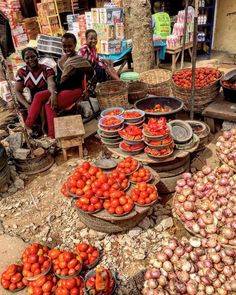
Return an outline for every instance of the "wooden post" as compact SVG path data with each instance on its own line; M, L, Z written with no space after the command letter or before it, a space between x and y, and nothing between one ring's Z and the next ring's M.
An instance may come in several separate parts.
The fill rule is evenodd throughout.
M197 45L197 40L198 22L198 0L195 0L195 9L194 24L193 43L192 63L192 84L191 93L190 112L190 119L193 120L194 116L194 106L195 88L195 81L196 67L196 63Z
M181 56L181 69L183 68L184 62L184 54L185 50L186 38L187 25L188 9L188 0L186 0L185 7L185 19L184 24L183 39L183 44Z

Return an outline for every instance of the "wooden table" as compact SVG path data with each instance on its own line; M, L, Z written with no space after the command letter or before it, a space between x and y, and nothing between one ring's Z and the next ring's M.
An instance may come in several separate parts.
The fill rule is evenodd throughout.
M182 51L182 46L179 47L175 48L167 48L166 53L170 54L171 56L172 54L172 64L171 68L173 72L176 68L176 64ZM192 53L193 43L189 43L185 45L185 50L188 50L189 54L192 60Z
M218 119L229 121L236 121L236 104L225 100L222 93L220 93L218 97L212 103L208 105L202 113L204 117L204 121L208 124L210 128L212 133L215 133L216 131L215 121Z

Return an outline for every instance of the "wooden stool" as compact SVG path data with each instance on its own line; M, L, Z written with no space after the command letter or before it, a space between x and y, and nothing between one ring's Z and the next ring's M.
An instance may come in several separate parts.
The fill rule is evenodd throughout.
M182 46L175 48L167 48L166 53L170 54L171 56L172 54L172 64L171 68L173 72L174 71L176 70L176 64L182 51ZM185 50L188 50L189 52L189 54L192 60L192 53L193 43L189 43L185 45Z
M85 131L81 115L72 115L74 116L70 116L54 118L55 134L55 139L56 137L59 141L63 152L63 156L66 161L67 159L67 150L70 148L74 147L78 147L79 155L80 158L83 158L83 147Z

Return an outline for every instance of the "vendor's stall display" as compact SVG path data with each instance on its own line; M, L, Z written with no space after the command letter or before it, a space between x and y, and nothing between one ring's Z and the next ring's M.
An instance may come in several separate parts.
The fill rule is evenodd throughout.
M182 179L177 181L176 194L173 203L173 213L184 225L189 232L201 238L207 238L216 244L218 243L227 247L236 247L236 239L235 230L236 226L235 221L236 214L235 205L235 176L230 168L223 164L222 166L214 170L207 166L203 166L202 170L193 175L190 173L184 173Z
M23 275L22 273L23 269L23 265L12 264L7 267L7 269L2 273L1 280L1 284L3 288L7 290L16 292L25 288L28 284L27 280L25 280Z
M57 287L57 279L54 275L50 274L47 275L40 276L37 280L36 280L29 283L28 289L28 293L29 295L42 294L46 293L49 295L54 295Z
M130 104L134 104L137 101L141 99L146 97L148 93L148 87L146 83L139 81L132 81L134 82L129 82L128 87L128 100Z
M148 94L150 94L158 96L169 96L170 94L171 88L170 84L171 80L171 72L166 70L160 69L153 69L155 70L151 70L141 73L139 77L139 80L146 83L148 86Z
M123 129L124 130L119 131L119 134L123 140L127 143L132 145L133 144L137 144L143 141L142 129L136 126L135 126L130 125Z
M236 129L235 127L228 131L224 131L222 136L219 137L216 144L216 151L218 156L220 160L221 161L226 164L230 167L236 172Z
M150 97L139 100L134 104L135 108L140 109L144 111L147 117L159 117L161 116L172 117L177 113L181 111L183 107L183 102L180 100L176 98L168 97Z
M90 269L94 267L98 264L100 258L100 254L97 248L93 246L86 243L79 243L81 244L77 244L75 248L75 252L82 258L83 263L83 267L86 269Z
M110 271L110 270L103 267L97 267L96 270L92 270L86 274L85 279L85 294L88 295L109 295L113 294L116 288L116 279L115 274Z
M126 109L128 108L128 87L126 83L122 81L106 81L106 82L99 84L96 89L97 93L97 97L100 107L101 110L108 108L117 106Z
M225 249L215 243L211 240L204 240L201 242L200 240L191 238L189 242L187 239L178 240L175 238L166 242L164 246L160 247L154 258L150 260L150 265L147 270L144 277L145 280L142 292L143 295L158 294L156 295L173 294L204 295L233 295L236 291L236 266L235 262L236 250Z
M77 277L68 279L60 279L58 283L55 290L55 295L61 295L66 294L70 295L75 294L80 295L84 295L84 280L82 277L78 276Z
M196 110L200 110L208 104L219 94L220 86L220 80L222 76L222 72L216 69L212 68L197 68L196 71L195 92L195 96L194 107ZM188 109L190 109L191 88L192 78L192 69L182 69L184 70L179 70L175 72L172 76L172 81L171 83L173 92L175 97L182 99Z

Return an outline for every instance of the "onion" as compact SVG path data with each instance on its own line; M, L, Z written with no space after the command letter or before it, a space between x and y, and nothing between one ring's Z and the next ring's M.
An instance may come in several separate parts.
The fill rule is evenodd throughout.
M211 256L210 257L214 264L215 262L216 264L220 262L221 258L219 254L217 253L213 253L209 255Z
M167 284L167 280L165 276L161 275L158 280L159 285L161 286L165 286Z
M223 274L228 278L229 278L233 275L233 271L230 266L228 266L226 265L223 270Z
M183 179L179 179L177 182L177 186L182 187L184 187L186 185L186 181Z
M211 286L206 286L206 289L205 290L207 295L210 295L215 294L215 291L213 287Z
M206 175L210 174L212 170L211 167L207 166L203 166L202 169L203 174Z
M175 253L178 257L182 257L180 256L184 255L184 248L180 247L177 247L175 251Z
M163 262L167 261L168 260L168 256L164 253L159 252L159 254L158 252L156 256L158 260L158 261Z
M150 279L146 282L148 282L148 287L152 289L153 289L157 288L158 284L157 286L157 281L153 279Z
M152 279L156 279L160 277L160 271L158 269L152 268L150 272L151 273L151 277Z
M168 247L166 247L163 252L170 258L173 256L173 251Z
M173 239L169 241L168 247L172 250L174 251L177 247L178 245L177 240Z
M184 212L183 215L184 219L190 221L194 219L194 214L192 212L188 211Z
M196 295L198 290L197 289L196 283L192 281L189 281L186 286L187 288L187 293L190 295Z
M220 288L222 284L220 280L218 279L217 279L213 281L213 287L216 288Z
M169 261L165 261L163 264L163 269L167 272L171 272L173 270L173 266L171 262Z
M151 273L152 272L148 270L147 272L146 270L145 276L145 280L148 280L152 278Z
M177 278L183 283L187 283L188 282L190 277L189 276L189 275L186 271L182 271L177 273Z
M235 233L233 229L229 228L224 228L222 235L223 233L223 237L225 237L227 239L234 239L235 237Z
M183 195L177 195L177 198L178 202L183 203L186 201L186 197Z

